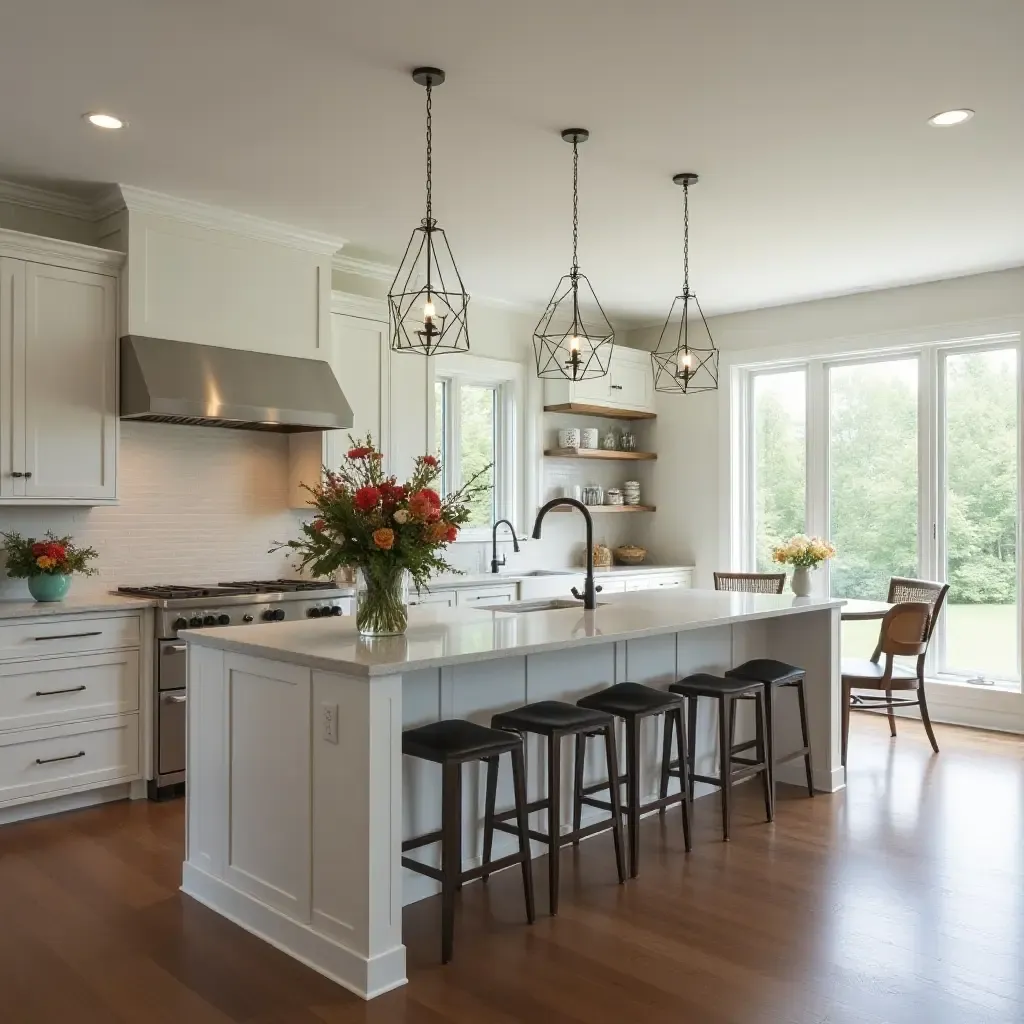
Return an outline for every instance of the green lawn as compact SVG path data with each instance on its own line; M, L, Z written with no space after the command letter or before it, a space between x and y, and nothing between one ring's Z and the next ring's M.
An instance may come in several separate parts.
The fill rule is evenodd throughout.
M951 605L947 604L942 614L945 623L947 652L946 663L952 670L981 672L989 678L1014 679L1018 677L1017 639L1017 618L1015 605ZM843 623L843 655L854 657L869 657L878 638L878 623L869 621Z

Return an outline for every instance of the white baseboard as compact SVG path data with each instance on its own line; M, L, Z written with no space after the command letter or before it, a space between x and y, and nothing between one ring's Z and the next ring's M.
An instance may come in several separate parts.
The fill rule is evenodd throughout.
M116 801L129 799L132 783L122 783L96 789L69 793L54 797L16 805L0 809L0 825L51 815Z
M185 862L181 891L259 938L364 999L371 999L406 984L406 949L400 945L379 956L367 958L305 924L291 919L268 905Z

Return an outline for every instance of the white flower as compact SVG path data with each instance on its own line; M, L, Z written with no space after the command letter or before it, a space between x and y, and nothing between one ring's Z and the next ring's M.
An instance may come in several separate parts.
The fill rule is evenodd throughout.
M409 521L410 515L409 511L404 509L394 511L393 518L396 523L400 525L404 525Z

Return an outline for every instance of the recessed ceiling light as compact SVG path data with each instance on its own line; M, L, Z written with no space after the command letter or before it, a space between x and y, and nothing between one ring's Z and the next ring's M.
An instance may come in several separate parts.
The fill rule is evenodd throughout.
M928 124L937 127L945 127L959 125L971 119L974 115L974 110L967 108L960 108L944 111L936 114L928 119Z
M94 112L83 115L86 120L91 124L96 127L109 130L116 130L125 127L127 123L112 114L99 112Z

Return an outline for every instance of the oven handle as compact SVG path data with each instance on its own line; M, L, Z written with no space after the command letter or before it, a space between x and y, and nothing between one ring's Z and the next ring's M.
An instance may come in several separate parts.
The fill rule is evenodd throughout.
M161 699L164 703L173 704L185 704L187 700L187 696L169 695L164 695Z
M163 650L167 650L175 652L183 652L187 650L187 644L172 644L164 647Z

